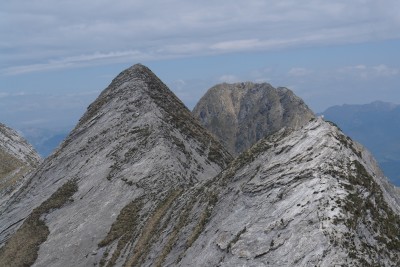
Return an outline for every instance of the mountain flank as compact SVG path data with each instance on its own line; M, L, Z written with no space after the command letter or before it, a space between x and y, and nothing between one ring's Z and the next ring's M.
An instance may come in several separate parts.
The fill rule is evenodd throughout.
M0 266L108 266L343 266L400 266L400 197L398 189L387 181L369 152L341 132L333 123L329 123L300 108L298 99L284 89L275 89L276 99L269 115L267 107L265 117L290 122L263 137L233 160L230 154L195 118L176 96L145 66L137 64L120 73L89 107L75 128L59 148L44 161L0 209ZM257 90L248 98L246 115L250 122L250 110L259 110L258 105ZM300 113L284 113L291 109L291 102ZM222 112L224 104L234 103L227 101L218 105ZM299 119L283 119L295 116Z
M208 129L232 154L237 155L248 149L259 140L278 131L284 127L298 129L314 117L313 113L301 99L295 95L289 89L281 87L275 88L266 83L259 84L250 82L230 84L224 83L211 87L200 100L193 110L194 116L198 118L204 127Z
M12 194L21 184L27 175L38 166L41 161L40 157L29 143L28 144L24 138L14 130L0 123L0 207L4 201L5 202L8 196Z
M209 221L180 262L180 266L397 266L400 262L400 199L398 191L388 182L372 159L370 154L364 148L347 137L336 127L319 118L314 119L298 130L282 130L260 141L233 161L217 178L211 189L217 197Z
M231 157L196 120L182 103L147 67L138 64L120 73L90 106L77 125L60 147L39 167L24 187L0 212L0 266L7 266L138 266L149 258L155 261L159 257L151 251L158 248L157 241L166 239L170 234L164 230L166 226L175 222L176 210L171 208L172 204L183 205L189 200L183 198L185 192L199 182L210 180L226 167ZM193 199L194 204L201 200Z

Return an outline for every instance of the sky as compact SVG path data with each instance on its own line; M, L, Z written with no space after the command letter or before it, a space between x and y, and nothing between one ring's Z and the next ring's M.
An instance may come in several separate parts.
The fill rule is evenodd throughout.
M378 100L400 104L400 0L338 0L334 1L318 0L264 0L232 1L212 0L194 1L162 0L79 0L15 0L0 2L0 121L26 134L35 130L62 131L73 127L89 105L119 72L136 63L145 64L174 91L191 110L207 89L218 83L247 81L267 82L276 87L283 86L290 88L307 103L312 110L320 112L333 105L367 103Z

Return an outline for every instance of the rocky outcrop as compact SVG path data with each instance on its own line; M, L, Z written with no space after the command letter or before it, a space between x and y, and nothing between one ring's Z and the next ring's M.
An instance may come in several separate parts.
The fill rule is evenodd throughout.
M217 137L233 155L237 155L249 148L259 140L278 131L284 127L298 129L314 117L313 113L301 99L295 95L289 89L280 87L276 89L267 83L258 84L247 82L246 83L226 84L227 83L217 85L208 90L195 107L192 113L200 120L201 124Z
M145 66L136 65L120 73L88 109L75 128L64 142L37 170L21 191L0 209L0 266L90 266L139 265L149 257L154 258L149 252L156 240L165 237L164 228L173 222L175 211L170 208L182 194L198 182L212 179L226 166L231 157L193 117L190 112L174 94Z
M320 119L314 119L298 131L281 131L261 141L240 156L225 170L216 179L213 186L208 189L217 196L204 229L186 252L179 266L400 266L400 238L399 195L392 191L393 187L385 188L382 184L388 185L378 168L371 160L368 152L345 136L334 126Z
M41 161L40 157L29 143L14 130L0 123L0 207L3 202L15 192L23 182L31 171L37 167Z

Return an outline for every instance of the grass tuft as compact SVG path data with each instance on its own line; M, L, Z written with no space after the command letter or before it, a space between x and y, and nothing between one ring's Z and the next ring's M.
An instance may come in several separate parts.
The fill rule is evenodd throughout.
M59 209L66 204L78 189L77 181L71 179L58 189L52 196L42 203L39 207L35 208L22 225L0 250L0 266L15 267L26 266L30 266L37 260L40 245L46 241L49 234L50 234L49 230L44 221L41 217L55 209Z

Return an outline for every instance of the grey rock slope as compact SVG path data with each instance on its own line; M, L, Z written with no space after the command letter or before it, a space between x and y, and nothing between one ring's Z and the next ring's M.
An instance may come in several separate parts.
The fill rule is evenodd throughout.
M212 186L208 186L208 191L217 197L210 207L208 222L179 262L179 266L400 266L400 202L399 195L382 174L369 153L358 144L353 142L334 126L320 119L314 119L298 131L283 130L261 141L240 156L225 170L217 177Z
M60 148L43 163L19 192L0 208L0 266L285 266L400 266L400 199L398 190L386 180L370 153L346 136L335 126L320 119L312 118L302 126L286 127L261 140L230 163L230 155L197 122L183 105L150 70L141 65L136 65L120 74L92 105Z
M208 90L195 107L193 113L207 129L219 139L232 154L237 155L249 148L259 140L278 131L284 127L297 128L302 126L315 116L313 113L301 99L295 95L289 89L281 87L277 89L266 83L258 84L247 82L246 83L226 84L227 83L217 85Z
M171 205L192 186L215 177L227 164L231 157L196 120L176 96L145 66L136 65L120 73L88 109L75 128L64 142L38 169L17 195L0 208L0 266L138 266L149 257L156 260L151 252L157 240L161 240L167 236L164 230L169 220L174 220Z
M38 166L41 161L40 157L30 144L14 130L0 123L0 205L7 199L17 191L19 187L28 176L28 174Z
M365 145L374 155L388 178L396 185L400 187L400 105L378 101L369 104L359 105L344 105L331 107L322 113L326 119L334 122L348 135L353 139Z

